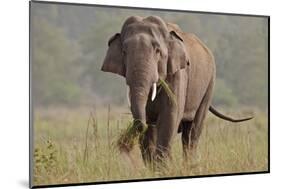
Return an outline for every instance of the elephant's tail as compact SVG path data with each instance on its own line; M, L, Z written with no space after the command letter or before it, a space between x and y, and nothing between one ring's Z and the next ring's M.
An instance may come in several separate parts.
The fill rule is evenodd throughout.
M225 120L232 122L241 122L249 120L253 118L254 117L250 117L239 119L235 119L228 116L224 115L216 110L212 105L209 107L209 111L211 112L218 117Z

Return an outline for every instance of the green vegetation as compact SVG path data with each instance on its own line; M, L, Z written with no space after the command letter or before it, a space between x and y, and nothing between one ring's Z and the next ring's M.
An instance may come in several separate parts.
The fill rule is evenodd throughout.
M133 148L138 142L140 137L143 137L143 135L145 132L147 128L147 125L143 124L140 120L135 120L129 122L128 126L125 127L121 133L119 139L118 137L117 144L118 146L120 151L129 152L133 149Z
M161 87L161 89L162 87L169 98L170 101L176 106L177 106L177 100L175 95L171 90L168 84L167 83L167 82L160 78L158 84L159 82L159 84Z
M172 152L173 160L169 163L167 168L160 173L152 171L143 165L138 145L137 144L133 150L129 159L120 154L117 144L118 138L131 120L131 116L125 113L127 109L111 108L110 112L105 108L100 109L89 114L91 108L82 108L75 110L60 108L46 110L42 109L36 111L37 115L34 123L35 127L34 176L34 184L38 185L43 184L49 184L104 181L115 180L181 176L200 175L226 173L248 172L259 171L266 171L268 166L267 145L267 115L263 113L257 113L256 118L248 122L240 123L230 123L219 119L211 115L207 119L202 135L200 139L198 151L195 157L191 157L190 162L184 162L182 156L182 149L180 135L177 134L173 143Z
M121 30L122 25L126 18L132 15L138 15L142 16L157 15L169 22L173 22L179 25L184 31L196 34L211 50L214 54L217 66L217 80L214 101L214 105L231 106L251 106L267 110L268 66L268 52L267 40L268 36L267 19L260 17L209 15L194 13L166 12L146 10L139 10L119 9L100 7L90 7L63 5L52 5L33 3L32 8L32 57L33 95L36 105L43 106L58 104L63 105L77 105L93 103L106 103L121 105L125 103L125 83L123 78L113 74L101 72L100 70L107 48L107 42L110 37Z

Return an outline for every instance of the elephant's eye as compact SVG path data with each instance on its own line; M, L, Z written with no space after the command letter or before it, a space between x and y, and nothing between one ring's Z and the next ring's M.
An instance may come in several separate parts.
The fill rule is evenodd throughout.
M125 56L126 54L126 52L123 48L122 53L122 55Z
M154 48L156 53L160 53L160 44L155 40L153 40L152 43L153 48Z
M155 50L156 54L159 54L160 56L160 52L161 53L159 48L156 48Z

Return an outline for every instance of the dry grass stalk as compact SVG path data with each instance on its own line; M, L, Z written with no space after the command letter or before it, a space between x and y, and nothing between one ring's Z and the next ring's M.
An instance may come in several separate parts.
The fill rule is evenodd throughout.
M95 139L94 144L96 150L98 144L97 143L98 139L97 122L97 121L92 111L90 111L90 113L87 123L87 125L85 137L85 145L83 157L83 161L84 163L88 160L89 152L89 148L88 150L89 146L88 144L89 138L89 129L91 125L93 129L93 135ZM95 113L95 110L94 111Z
M166 93L169 98L172 102L173 104L177 106L177 102L175 94L173 93L169 86L167 82L160 78L159 81L159 83Z

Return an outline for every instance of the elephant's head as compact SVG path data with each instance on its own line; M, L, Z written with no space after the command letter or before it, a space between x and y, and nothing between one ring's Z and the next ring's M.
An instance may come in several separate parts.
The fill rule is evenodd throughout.
M108 45L109 47L102 67L102 71L115 73L125 77L129 90L129 100L131 105L131 109L134 119L141 120L144 124L146 121L146 115L145 108L148 100L155 100L157 87L156 84L159 78L166 80L167 75L175 74L179 70L183 68L187 65L187 57L182 38L174 31L169 30L165 22L161 18L154 16L144 18L133 16L127 19L123 25L121 32L114 35L109 39Z

